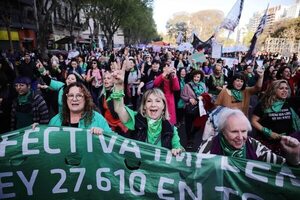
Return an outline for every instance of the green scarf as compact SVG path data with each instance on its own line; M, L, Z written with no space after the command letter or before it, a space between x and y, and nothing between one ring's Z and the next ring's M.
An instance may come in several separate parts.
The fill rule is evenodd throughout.
M286 101L278 100L274 102L273 102L270 108L264 110L266 111L263 112L268 113L276 112L274 113L279 112L280 112L285 102Z
M242 158L246 158L246 150L245 145L240 149L236 149L229 144L225 138L224 139L223 133L221 133L220 140L221 147L225 156L235 157Z
M196 95L196 97L200 96L201 94L205 92L205 87L204 89L203 83L200 82L196 83L193 81L191 81L190 84L192 87L192 88Z
M29 103L30 102L30 98L31 92L30 90L27 94L23 95L19 95L18 97L18 101L19 105L23 105Z
M162 130L162 118L161 118L157 120L149 119L151 118L147 117L147 123L148 127L147 134L148 136L147 137L148 143L153 144L155 144L156 140L159 136Z
M236 101L241 102L243 101L243 96L241 91L240 90L232 89L230 90L232 95Z
M185 79L184 78L180 78L180 89L182 90L184 88L185 84Z
M223 86L225 82L224 81L224 76L222 75L221 74L220 78L216 78L215 75L212 75L212 77L213 83L211 83L215 86L223 87L221 86Z
M300 131L300 121L299 117L296 112L295 112L293 108L290 108L290 109L292 113L293 127L295 131Z

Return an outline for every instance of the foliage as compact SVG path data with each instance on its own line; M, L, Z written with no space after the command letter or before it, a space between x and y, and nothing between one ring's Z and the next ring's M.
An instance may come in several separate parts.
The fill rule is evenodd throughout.
M188 23L190 19L189 13L181 12L179 13L174 14L173 18L172 18L167 21L166 28L169 36L172 37L176 38L179 31L181 31L186 37L186 35L189 30Z
M108 42L108 47L111 48L113 47L113 37L120 27L123 29L128 42L140 42L144 38L147 40L151 38L157 37L155 24L152 15L152 9L151 7L153 0L92 0L87 0L87 4L84 9L86 13L89 17L93 18L94 22L99 25L104 34L104 35Z
M269 35L272 37L276 37L293 39L300 39L300 17L294 19L290 19L282 20L273 24L273 32Z
M49 27L51 26L52 14L56 8L60 7L60 1L56 0L45 0L43 1L36 1L37 13L37 20L38 24L37 31L37 43L39 52L41 53L43 58L47 58L47 45L49 40L50 34L49 35L50 32Z
M166 26L168 34L171 37L176 37L178 32L178 31L182 31L185 35L185 36L189 36L193 32L197 33L198 37L202 40L205 41L211 37L215 31L216 27L223 21L224 15L222 11L216 10L203 10L195 13L190 14L186 13L178 13L174 15L171 19L169 19Z
M76 24L77 17L79 17L79 13L82 8L84 5L84 0L64 0L69 6L68 13L65 13L68 15L68 19L64 19L68 22L67 24L69 28L70 36L73 36L73 34L75 23L78 27L80 24L78 24L80 23Z
M243 44L246 46L250 46L251 40L254 34L254 32L250 31L248 32L247 32L243 39Z
M160 39L156 31L156 27L155 23L153 19L153 12L152 8L149 4L148 2L144 1L136 0L135 6L133 11L128 15L126 20L121 25L122 28L124 32L125 39L125 43L128 44L143 43L147 43L155 39Z
M262 34L259 36L256 47L259 48L263 46L267 38L268 37L281 38L285 38L293 40L297 40L300 39L300 17L292 19L286 19L275 22L271 25L273 26L267 26Z

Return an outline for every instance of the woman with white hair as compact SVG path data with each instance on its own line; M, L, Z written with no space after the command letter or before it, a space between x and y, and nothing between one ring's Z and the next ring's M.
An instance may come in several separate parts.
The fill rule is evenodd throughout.
M291 165L300 165L300 145L299 141L294 138L287 136L281 136L281 142L282 148L285 153L285 158L275 154L269 149L258 141L248 136L248 132L252 129L249 121L243 112L239 110L235 109L231 109L227 108L222 111L220 118L225 120L219 120L218 127L219 133L217 136L211 137L206 141L201 144L198 150L199 153L204 153L243 158L254 160L264 161L270 163L278 164L282 164L286 162Z

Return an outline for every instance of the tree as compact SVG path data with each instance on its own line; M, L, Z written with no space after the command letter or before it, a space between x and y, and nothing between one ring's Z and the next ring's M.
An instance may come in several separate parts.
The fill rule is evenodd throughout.
M127 18L121 25L122 28L124 32L125 42L126 44L145 43L149 42L152 40L159 38L159 37L156 31L156 27L155 23L153 19L153 10L151 6L152 6L150 1L150 4L149 1L144 1L136 0L136 1L134 9Z
M266 41L267 37L281 38L285 38L293 42L293 41L298 40L300 39L300 17L292 19L286 19L275 22L273 23L271 27L267 25L267 31L265 31L261 34L257 43L257 45L258 47L264 45L265 41Z
M72 45L74 45L74 37L73 33L74 31L74 27L76 23L77 18L79 18L79 13L83 7L85 1L83 0L64 0L69 6L69 8L68 13L66 13L68 17L64 20L67 22L70 35L70 36L72 39ZM79 25L80 22L79 21L77 25Z
M51 26L51 20L52 14L56 8L60 5L58 1L59 0L45 0L41 1L36 1L37 19L37 43L38 49L44 59L45 58L47 57L47 46L49 39L49 26Z
M184 12L178 12L180 13L175 13L172 18L167 21L166 27L169 37L172 38L172 37L176 38L179 32L182 32L186 38L186 35L189 30L189 25L190 17L188 13Z
M111 50L113 47L113 37L114 35L124 22L130 14L134 7L136 2L135 0L108 0L110 1L104 0L90 0L88 7L91 9L85 9L88 10L93 13L90 14L100 27L103 32L108 44L108 46Z
M12 51L13 53L14 49L11 37L11 30L10 30L12 14L11 11L13 6L10 1L4 1L0 11L1 12L1 16L0 20L2 20L5 25L8 37L9 42L10 44L10 48Z
M215 32L216 28L220 25L224 18L224 14L222 11L216 10L203 10L192 14L191 17L191 21L190 26L194 28L198 34L199 38L204 41L205 41L211 37Z
M171 37L176 37L178 32L178 31L182 31L186 36L191 34L192 32L196 32L198 36L201 40L205 41L211 37L214 33L217 26L223 21L224 15L222 11L216 10L204 10L194 13L190 14L186 13L176 13L172 18L167 21L167 25L166 26L168 34Z
M252 31L248 32L247 33L244 37L243 40L243 44L246 46L250 46L251 40L254 34L254 32L250 32Z
M280 21L275 23L273 27L273 31L270 35L272 36L270 37L275 37L288 38L293 40L298 39L300 39L300 17L297 17L299 18L284 20Z

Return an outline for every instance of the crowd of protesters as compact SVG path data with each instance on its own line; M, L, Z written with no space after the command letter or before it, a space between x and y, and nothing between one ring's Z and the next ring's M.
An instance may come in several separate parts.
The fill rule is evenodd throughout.
M220 108L240 109L250 122L253 128L246 128L250 135L281 156L280 140L287 140L284 136L293 136L299 139L300 123L299 117L300 91L300 66L296 53L290 58L283 58L269 54L260 55L264 63L260 67L256 61L248 62L241 57L240 61L232 66L227 66L224 59L215 59L207 56L205 62L197 62L191 58L191 52L180 52L173 49L164 49L160 52L154 52L150 49L139 49L126 47L118 50L106 51L100 50L81 53L49 55L47 59L31 52L25 52L21 54L13 54L9 52L2 52L0 67L0 119L1 123L0 134L35 124L44 124L70 126L93 129L95 134L100 134L102 130L107 131L113 131L123 136L140 140L172 149L172 154L177 155L181 150L194 151L198 148L196 141L201 141L209 125L213 129L219 126L212 118L213 111ZM187 139L185 144L180 143L179 131L183 131ZM198 52L205 51L199 47ZM152 108L150 104L158 104Z

